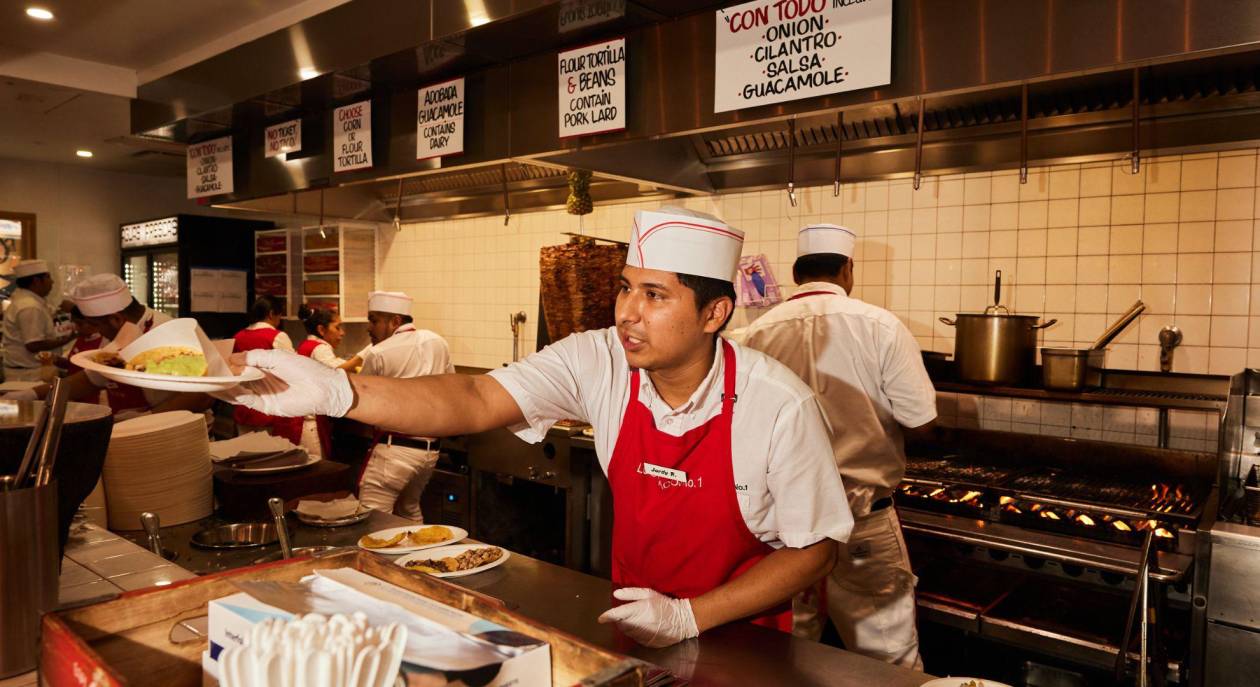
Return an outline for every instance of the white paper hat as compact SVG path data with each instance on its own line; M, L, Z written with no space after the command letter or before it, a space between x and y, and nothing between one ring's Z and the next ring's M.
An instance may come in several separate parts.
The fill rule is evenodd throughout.
M112 274L97 274L85 278L75 286L71 298L80 311L87 317L100 317L118 312L129 306L133 298L126 283L119 276Z
M410 315L413 298L402 292L372 291L369 295L368 310L371 311L404 315Z
M49 273L48 263L45 260L23 260L17 263L13 270L13 275L17 278L21 278Z
M675 207L663 207L656 210L636 211L626 262L630 266L733 281L743 244L744 233L711 215Z
M797 257L812 254L838 254L849 258L853 256L856 239L856 233L847 227L831 224L814 224L803 227L798 233L798 242Z

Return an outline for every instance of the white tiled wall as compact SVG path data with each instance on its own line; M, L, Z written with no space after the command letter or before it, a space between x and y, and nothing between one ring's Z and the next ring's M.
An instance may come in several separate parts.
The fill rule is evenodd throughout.
M1158 370L1158 331L1173 323L1185 334L1174 360L1174 371L1228 374L1260 363L1260 241L1257 235L1257 149L1146 159L1139 174L1130 175L1127 160L1033 168L1023 186L1014 170L926 178L916 192L909 179L848 184L836 198L829 187L804 189L795 208L782 191L752 192L675 201L722 217L746 232L745 254L764 253L789 294L796 231L803 223L826 221L844 224L858 231L855 296L887 308L901 316L924 348L952 353L954 331L937 318L981 310L992 301L994 270L1003 270L1003 303L1016 312L1059 320L1042 334L1046 345L1086 346L1139 297L1147 304L1146 315L1110 346L1108 367ZM506 227L499 217L410 224L384 245L381 286L408 291L417 298L418 320L449 338L457 364L494 368L511 358L508 314L523 309L529 317L525 349L533 351L538 283L538 248L566 241L561 232L573 231L625 240L634 209L661 205L658 201L604 205L581 219L556 210L515 215ZM1092 427L1089 417L1064 422L1062 409L1040 407L1036 424L1051 434L1059 430L1132 435L1141 443L1145 425L1136 418L1133 432ZM999 402L992 413L974 414L997 424L1029 421L1003 416ZM760 313L738 312L732 326L742 325Z

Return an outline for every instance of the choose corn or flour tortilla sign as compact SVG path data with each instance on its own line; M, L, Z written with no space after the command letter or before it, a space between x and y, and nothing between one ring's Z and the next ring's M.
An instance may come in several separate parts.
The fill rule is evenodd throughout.
M187 197L191 199L232 193L234 189L232 156L233 148L231 135L187 146Z
M441 156L462 153L464 149L464 135L465 79L462 77L419 89L417 109L417 159L421 160Z
M333 134L334 172L342 172L372 167L371 101L367 100L334 109Z

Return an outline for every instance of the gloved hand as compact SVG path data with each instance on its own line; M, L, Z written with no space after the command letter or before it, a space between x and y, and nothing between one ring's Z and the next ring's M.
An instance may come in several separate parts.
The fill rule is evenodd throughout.
M215 398L278 417L304 417L310 415L344 416L354 402L354 394L345 370L328 367L317 361L288 351L270 349L249 351L243 355L234 353L229 362L234 369L244 366L256 367L266 373L262 380L244 383L228 390L211 393Z
M632 602L607 610L597 620L602 624L615 623L622 632L641 644L653 648L665 647L699 635L690 600L671 598L648 588L638 587L628 587L614 591L614 597L620 600Z

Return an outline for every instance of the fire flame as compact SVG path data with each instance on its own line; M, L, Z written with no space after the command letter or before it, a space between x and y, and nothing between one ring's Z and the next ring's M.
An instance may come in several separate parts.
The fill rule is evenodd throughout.
M1120 520L1116 520L1111 523L1117 530L1127 532L1133 530L1130 526L1124 522Z
M1083 513L1077 516L1076 521L1086 526L1091 527L1095 526L1095 521L1088 515Z

